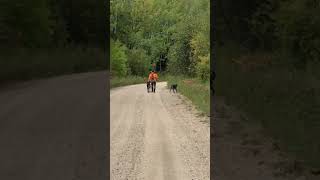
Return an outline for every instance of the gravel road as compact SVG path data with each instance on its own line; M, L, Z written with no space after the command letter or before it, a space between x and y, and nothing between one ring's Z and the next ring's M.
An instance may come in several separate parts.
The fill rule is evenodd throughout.
M165 82L157 83L157 89L156 93L147 93L145 84L128 86L111 90L110 95L111 105L110 114L111 120L110 125L110 138L111 136L110 150L111 180L130 180L134 179L143 180L210 180L210 135L209 118L201 116L188 100L179 94L169 93Z

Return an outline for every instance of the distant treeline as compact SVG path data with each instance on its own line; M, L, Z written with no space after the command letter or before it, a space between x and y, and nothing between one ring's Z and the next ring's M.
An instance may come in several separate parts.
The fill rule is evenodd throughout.
M145 76L151 67L151 63L156 63L156 71L167 72L173 74L182 74L188 76L198 77L203 80L208 80L210 76L209 60L210 44L210 11L209 0L122 0L124 1L110 0L111 10L110 24L111 38L111 71L114 76L124 76L129 74L136 75Z

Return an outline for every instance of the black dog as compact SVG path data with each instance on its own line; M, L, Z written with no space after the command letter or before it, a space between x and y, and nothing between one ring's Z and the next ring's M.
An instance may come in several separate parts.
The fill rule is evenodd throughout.
M151 87L151 82L149 81L147 81L147 91L149 94L149 90Z
M170 91L171 93L171 89L175 94L177 91L177 84L172 84L170 87Z

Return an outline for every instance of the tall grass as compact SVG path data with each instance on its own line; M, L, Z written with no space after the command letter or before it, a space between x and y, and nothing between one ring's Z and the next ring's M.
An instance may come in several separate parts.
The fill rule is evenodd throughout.
M52 76L63 74L76 73L90 71L101 70L107 68L107 61L104 54L103 50L95 49L69 48L64 49L42 50L16 50L13 52L1 53L0 66L0 83L13 81L26 80L37 78L47 77Z
M195 106L206 115L210 115L210 88L209 81L204 82L196 78L190 78L179 76L172 76L168 75L164 78L167 80L169 86L172 84L178 84L178 92L185 96L192 101Z
M138 76L128 76L126 77L112 77L110 82L111 88L119 87L122 86L138 84L145 83L147 78L142 77Z
M237 107L247 114L252 122L258 123L283 146L281 147L299 160L303 161L306 165L320 168L320 82L319 73L316 69L320 69L320 65L312 64L308 70L304 71L295 70L287 66L271 65L267 65L263 67L248 69L242 67L244 66L230 61L237 56L228 53L233 49L224 50L218 52L217 74L216 91L217 95L224 96L229 103ZM259 61L263 56L255 55L253 60ZM273 61L277 61L276 56L274 56Z

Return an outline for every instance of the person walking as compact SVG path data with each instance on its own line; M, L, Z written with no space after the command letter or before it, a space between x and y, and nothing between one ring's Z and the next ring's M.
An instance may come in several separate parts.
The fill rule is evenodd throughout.
M158 79L158 75L157 74L154 70L150 72L148 80L151 82L152 92L156 93L155 92L156 88L156 83Z

